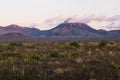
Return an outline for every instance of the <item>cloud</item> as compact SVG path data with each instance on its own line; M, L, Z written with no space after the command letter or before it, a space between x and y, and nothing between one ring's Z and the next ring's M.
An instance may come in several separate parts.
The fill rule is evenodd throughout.
M120 20L120 15L116 15L107 19L109 21L116 21Z
M111 17L102 16L98 16L92 15L91 16L77 17L68 18L67 21L68 22L79 22L88 23L92 21L99 21L97 22L106 21L111 22L120 20L120 15L116 15Z
M114 15L116 16L109 17L103 16L105 17L97 16L99 17L94 17L94 19L91 19L91 20L88 24L92 26L97 29L101 29L110 30L120 30L120 15Z
M106 27L110 30L120 30L120 20L117 20L107 26Z
M61 23L62 23L67 19L62 17L62 16L57 16L55 17L46 19L43 23L45 25L49 27L49 29L50 29L60 24Z
M73 15L75 16L67 17L57 16L53 18L49 18L45 20L43 24L49 26L49 28L52 28L62 23L74 23L78 22L81 23L85 23L91 26L96 29L102 29L109 30L120 29L120 15L110 16L112 17L102 16L91 15L89 16L83 16Z

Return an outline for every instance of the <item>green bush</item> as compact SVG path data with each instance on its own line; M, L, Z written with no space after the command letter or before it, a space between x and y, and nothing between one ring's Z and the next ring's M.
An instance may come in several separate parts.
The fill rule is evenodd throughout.
M19 47L23 46L23 44L19 42L13 42L8 44L11 46L14 46Z
M76 42L72 42L71 41L70 46L75 46L73 47L79 48L80 47L79 43L75 41Z
M29 55L27 53L23 53L25 54L22 54L22 58L24 61L25 62L29 60Z
M3 46L4 45L0 44L0 52L4 51L3 50Z
M72 54L73 57L77 57L81 54L77 53Z
M17 48L14 46L8 45L8 50L13 51Z
M109 43L107 41L103 40L99 43L99 47L104 47Z
M41 60L42 57L41 56L37 54L33 54L32 57L32 59L39 60Z
M59 52L55 51L52 51L50 54L51 57L58 57L59 56Z
M13 51L17 48L15 47L19 47L23 46L23 44L18 42L12 42L8 44L8 50Z

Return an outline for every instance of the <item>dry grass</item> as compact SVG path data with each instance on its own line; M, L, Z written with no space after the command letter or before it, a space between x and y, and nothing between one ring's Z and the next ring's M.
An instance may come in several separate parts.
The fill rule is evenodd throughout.
M120 80L120 43L118 42L108 42L106 46L99 47L99 42L72 42L72 44L71 46L71 42L48 42L44 43L18 43L20 44L14 43L1 43L0 46L0 80Z

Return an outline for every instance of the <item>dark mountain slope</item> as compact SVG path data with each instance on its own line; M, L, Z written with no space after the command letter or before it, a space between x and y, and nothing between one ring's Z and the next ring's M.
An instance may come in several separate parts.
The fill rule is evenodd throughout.
M92 28L86 24L82 23L63 23L61 24L56 27L52 29L47 31L43 31L42 33L44 34L45 32L45 35L50 36L78 36L82 38L85 37L83 38L92 37L100 37L101 39L102 35L99 33L103 33Z

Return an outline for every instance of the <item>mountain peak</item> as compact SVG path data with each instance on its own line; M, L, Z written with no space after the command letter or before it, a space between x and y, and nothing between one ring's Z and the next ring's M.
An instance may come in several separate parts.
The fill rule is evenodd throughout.
M75 23L69 22L65 22L67 23L63 23L59 25L66 25L73 26L86 27L90 27L88 25L84 23L74 22Z
M35 36L39 34L40 30L35 28L24 27L14 24L12 24L7 26L1 27L0 28L0 34L13 33L21 33L27 35Z
M62 24L86 24L86 23L74 22L65 22Z
M21 27L21 26L14 24L12 24L5 27L9 27L16 28Z
M52 29L70 29L68 30L73 29L71 30L75 29L79 30L80 29L89 30L87 29L91 30L92 28L86 24L84 23L76 23L78 22L74 23L69 23L68 22L60 24L56 27Z
M66 22L67 23L63 23L52 29L51 28L51 32L49 32L53 35L60 36L77 36L85 34L85 35L94 33L95 32L97 31L86 24L84 23L76 23L78 22L74 23Z

